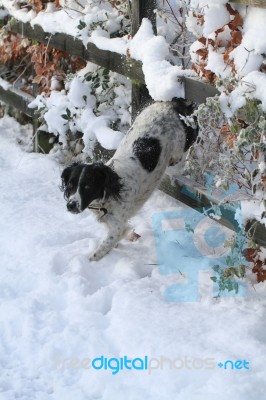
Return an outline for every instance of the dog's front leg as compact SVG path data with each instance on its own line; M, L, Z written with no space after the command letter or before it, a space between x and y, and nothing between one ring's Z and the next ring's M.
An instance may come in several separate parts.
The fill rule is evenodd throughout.
M90 261L97 261L101 259L103 257L113 248L114 248L119 241L123 235L126 228L125 223L121 224L121 221L117 221L116 219L112 219L112 222L108 221L107 226L108 232L107 236L104 240L94 252L90 257Z

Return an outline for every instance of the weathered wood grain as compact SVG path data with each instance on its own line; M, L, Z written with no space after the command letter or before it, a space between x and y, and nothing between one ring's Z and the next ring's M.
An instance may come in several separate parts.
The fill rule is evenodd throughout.
M229 0L229 2L234 3L236 3L246 5L253 6L255 7L266 8L266 0Z
M202 213L205 210L214 205L219 205L219 209L221 213L221 217L214 220L232 230L237 231L239 228L237 223L234 217L236 209L234 204L225 204L221 203L221 198L218 191L214 194L210 195L204 187L193 181L184 177L176 178L172 186L169 176L166 175L160 185L159 189L188 206ZM261 246L266 247L266 226L257 221L249 221L245 229L249 230L254 242Z
M14 19L10 21L10 30L14 32L22 34L32 39L48 44L50 46L80 57L86 60L130 78L132 81L136 81L140 84L145 84L145 80L142 68L142 63L138 61L117 53L98 49L94 44L90 43L85 47L81 40L65 34L59 33L52 35L50 33L44 32L40 26L36 25L33 27L28 23L23 23ZM191 78L183 78L185 89L185 97L189 100L193 101L197 103L201 103L205 101L207 97L211 97L219 93L215 87L208 83Z
M156 0L135 0L131 2L132 20L132 28L131 33L133 37L136 34L141 24L143 18L147 18L151 21L153 29L154 34L157 35L156 20L156 14L153 12L156 8ZM148 103L152 100L148 90L144 82L137 81L132 81L132 109L131 118L133 123L138 113L143 109L144 105Z
M9 89L4 89L1 85L0 88L0 100L9 105L17 109L27 115L31 117L34 117L34 109L32 109L28 108L28 104L34 100L34 97L18 89L11 87L7 88Z
M170 177L166 175L160 185L159 189L167 194L199 212L203 212L205 208L205 210L209 208L213 205L219 205L222 215L220 219L215 221L223 225L235 230L237 229L237 224L234 218L235 210L234 206L228 205L220 205L220 199L214 195L210 195L204 187L197 183L191 180L184 177L180 177L174 180L174 186L171 182Z
M184 78L184 82L185 98L196 103L200 104L205 102L208 97L212 97L220 94L218 90L212 85L210 83L204 82L194 78L186 78L188 77Z
M157 34L156 21L156 15L155 11L157 7L157 1L155 0L134 0L131 2L132 12L132 30L131 32L133 36L135 35L138 30L140 25L143 18L147 18L151 21L153 29L154 34Z
M71 36L63 33L50 34L44 31L41 26L37 25L31 26L30 23L23 23L14 19L9 22L9 27L10 31L18 33L43 43L47 44L51 47L67 52L73 55L78 56L86 60L113 71L128 77L131 79L140 81L141 83L145 82L142 70L142 62L134 60L118 53L98 49L93 43L89 43L86 48L80 39Z

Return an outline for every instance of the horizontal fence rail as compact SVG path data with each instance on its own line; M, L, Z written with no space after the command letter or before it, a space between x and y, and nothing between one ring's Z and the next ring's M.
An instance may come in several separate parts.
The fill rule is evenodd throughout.
M51 47L61 50L80 57L86 60L125 76L133 80L139 81L140 83L145 84L145 79L143 74L141 61L132 59L118 53L98 49L94 44L90 43L85 47L80 39L73 37L69 35L60 33L52 34L44 31L39 25L31 26L30 23L25 23L12 19L9 23L9 30L48 45ZM201 103L205 101L207 97L212 97L220 92L215 87L210 84L197 79L185 77L181 79L184 83L185 89L185 98L196 103Z
M235 218L235 214L236 208L230 201L226 202L221 201L221 197L225 194L218 190L210 194L204 186L183 176L176 178L171 182L170 178L166 174L159 187L160 190L186 205L200 212L205 212L209 209L211 215L207 212L208 216L215 221L224 226L225 226L233 231L238 231L239 227ZM266 248L266 229L265 225L256 220L250 220L245 227L256 244L257 244ZM213 211L210 209L214 206L219 206L219 210L221 214L220 219L212 218Z
M248 6L252 6L262 8L266 8L266 0L229 0L230 3L235 3Z
M142 62L134 60L118 53L99 49L92 43L88 43L87 47L84 46L81 40L70 35L61 33L52 34L43 30L41 26L35 24L33 28L30 23L25 23L13 19L12 18L8 24L8 30L12 32L17 33L45 44L49 45L49 47L55 48L66 52L72 55L81 57L82 59L86 60L130 78L134 80L137 80L142 83L145 83L144 75L142 71Z
M0 85L0 100L17 109L23 113L31 117L34 117L35 111L34 109L30 109L28 106L34 99L35 98L31 95L19 89L15 88L11 86L6 89Z

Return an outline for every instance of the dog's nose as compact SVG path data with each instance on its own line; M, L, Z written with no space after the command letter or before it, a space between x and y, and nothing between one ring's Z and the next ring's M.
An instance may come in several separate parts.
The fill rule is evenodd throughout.
M68 211L73 212L78 212L78 202L76 201L70 201L67 203L67 207Z

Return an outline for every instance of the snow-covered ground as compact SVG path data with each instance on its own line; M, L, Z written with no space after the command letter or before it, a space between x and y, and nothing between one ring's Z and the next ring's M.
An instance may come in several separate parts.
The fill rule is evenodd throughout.
M199 301L190 302L166 301L163 291L183 279L181 272L163 275L157 265L152 217L156 212L177 210L183 205L157 191L132 221L142 238L133 243L124 240L100 262L89 263L87 256L104 233L104 228L98 224L89 211L77 216L67 213L63 196L58 187L61 168L51 156L24 152L15 138L27 133L27 128L21 128L12 118L6 117L0 120L0 193L1 198L0 241L0 322L0 400L7 400L101 400L162 400L166 399L191 400L265 400L266 380L265 376L266 348L266 304L265 283L249 288L247 296L213 298L211 274L206 267L200 274ZM118 369L115 359L125 357L146 360L149 369ZM183 243L177 259L178 269L182 270L182 259L197 261L190 253L190 243ZM227 360L243 360L234 370L216 365ZM109 369L100 368L104 356L110 360ZM198 263L206 262L211 267L211 260L202 256ZM93 358L99 358L94 365L100 369L91 368ZM135 367L147 367L137 359Z

